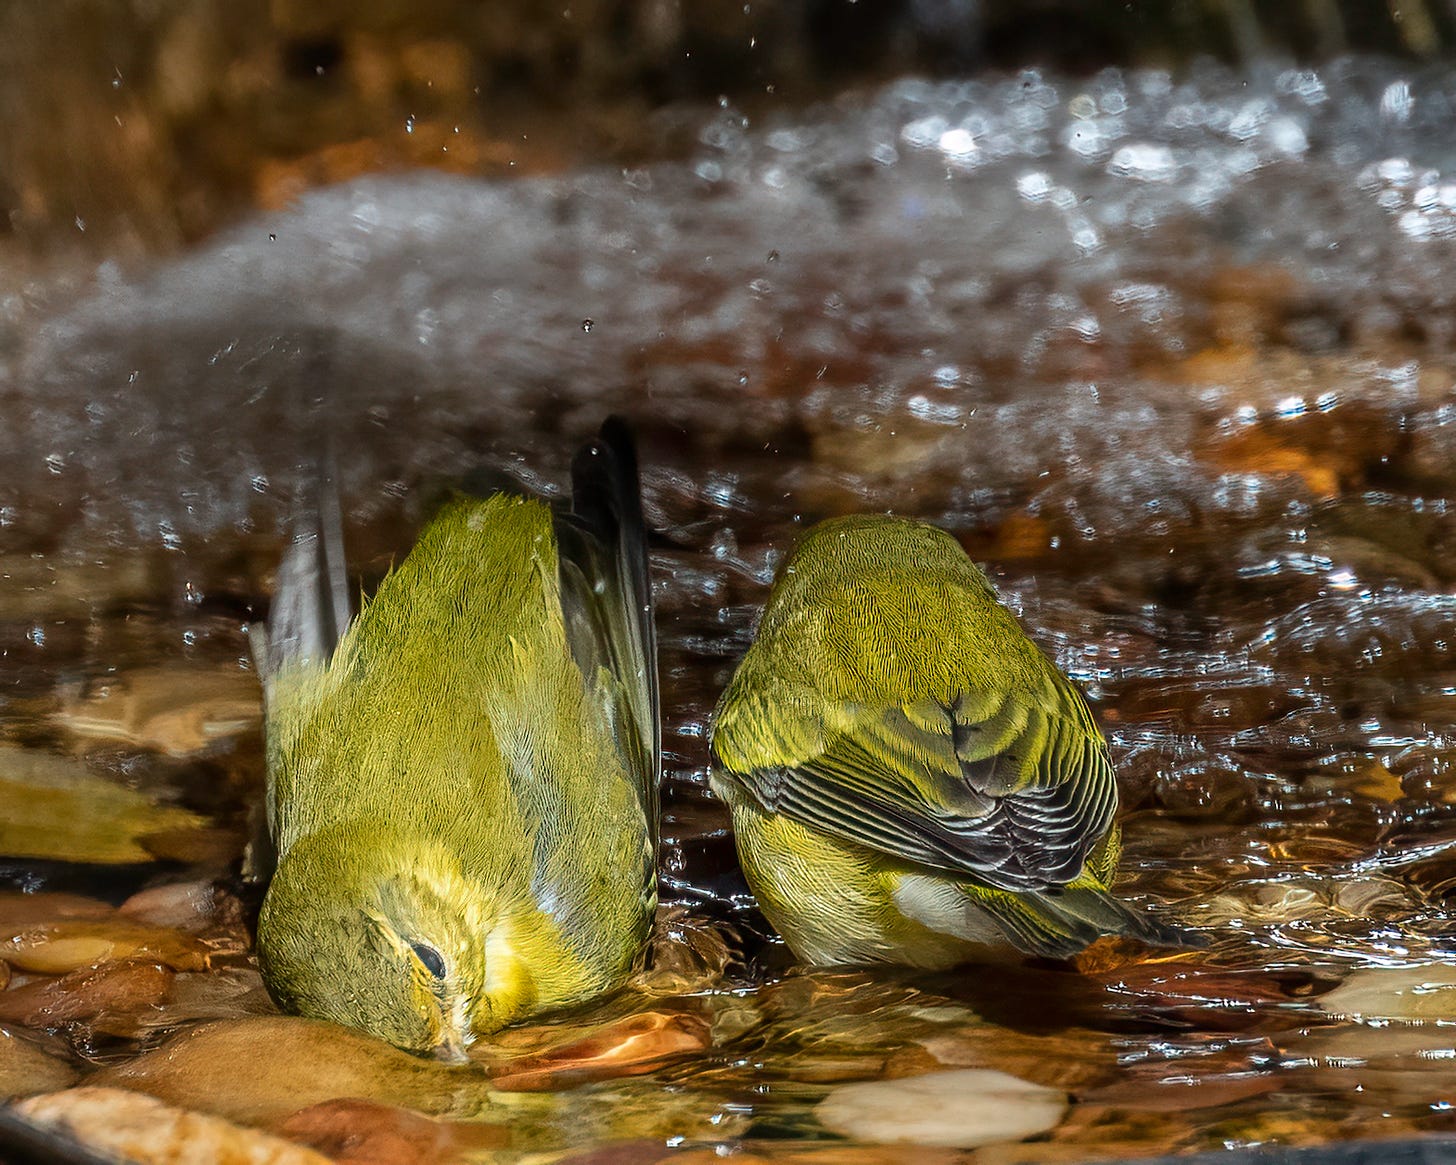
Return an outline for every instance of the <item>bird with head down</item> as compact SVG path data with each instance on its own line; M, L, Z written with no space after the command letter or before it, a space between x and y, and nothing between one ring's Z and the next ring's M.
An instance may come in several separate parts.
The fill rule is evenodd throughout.
M258 921L257 952L267 990L283 1010L346 1024L408 1050L459 1059L472 1040L523 1018L584 1001L618 986L637 968L655 906L657 782L660 763L654 631L635 455L625 427L613 419L575 457L571 506L558 508L513 489L449 500L357 615L350 617L336 499L326 490L285 557L269 622L254 647L265 685L269 831L277 860Z

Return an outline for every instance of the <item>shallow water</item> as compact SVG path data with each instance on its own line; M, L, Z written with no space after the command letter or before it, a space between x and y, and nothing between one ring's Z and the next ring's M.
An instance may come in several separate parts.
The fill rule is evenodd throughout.
M751 124L729 107L707 122L692 162L491 185L441 177L366 180L318 193L143 276L105 267L84 284L10 286L0 302L0 739L85 763L62 779L88 805L87 774L201 815L141 841L140 858L101 870L27 852L0 865L11 886L96 892L116 903L143 886L219 874L239 854L263 776L245 624L263 613L292 489L326 425L340 449L351 557L363 577L378 577L449 481L483 462L550 491L572 446L614 409L638 425L654 551L666 722L665 891L694 940L665 939L657 979L567 1028L609 1025L590 1053L526 1032L539 1102L508 1144L468 1149L484 1157L618 1144L637 1155L745 1142L767 1157L843 1144L812 1109L842 1083L988 1066L1071 1094L1069 1113L1037 1142L977 1151L976 1161L1049 1160L1449 1130L1456 1005L1447 896L1456 891L1456 513L1456 372L1450 308L1456 285L1456 73L1356 60L1321 69L1102 74L1088 81L1031 73L936 85L909 80L777 123ZM802 973L765 932L734 869L725 813L705 789L707 719L781 557L808 522L857 509L888 509L937 521L958 534L1038 642L1085 688L1108 730L1123 782L1127 852L1121 894L1208 931L1210 950L1168 958L1108 945L1074 968L1036 967L1012 976ZM97 1012L13 1011L74 1067L125 1066L183 1024L262 1011L236 912L225 899L188 922L212 952L206 972L179 967ZM386 1089L378 1098L448 1117L465 1111ZM524 1072L504 1044L491 1073Z

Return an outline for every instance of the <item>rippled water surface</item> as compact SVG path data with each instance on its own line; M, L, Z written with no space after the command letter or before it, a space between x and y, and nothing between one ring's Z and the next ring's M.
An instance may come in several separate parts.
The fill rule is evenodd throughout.
M449 481L484 461L549 491L573 446L609 411L626 412L640 431L662 641L668 777L659 969L636 991L568 1024L508 1034L481 1055L501 1090L350 1082L317 1096L276 1072L191 1093L177 1063L137 1056L203 1018L234 1021L197 1055L270 1057L266 1014L232 897L154 891L127 910L159 931L127 947L114 914L43 895L2 899L12 976L0 1020L48 1055L49 1087L93 1073L325 1146L332 1127L293 1110L346 1095L431 1115L451 1151L484 1160L615 1145L628 1161L741 1144L772 1160L895 1161L864 1146L914 1135L912 1097L897 1128L847 1131L816 1105L848 1083L990 1067L1067 1094L1071 1105L1031 1142L978 1149L974 1161L1062 1161L1196 1148L1451 1131L1456 975L1446 898L1456 890L1456 458L1456 74L1354 60L1315 71L1010 75L957 84L901 83L770 124L721 108L689 163L491 185L438 177L375 179L323 192L143 276L105 268L81 285L4 287L0 314L0 776L2 875L14 889L97 893L116 904L144 887L209 879L238 857L261 786L260 736L244 628L263 613L298 468L329 427L340 448L351 557L363 578L378 578ZM1168 956L1107 943L1070 966L936 976L798 971L763 926L735 869L725 813L705 788L707 719L783 554L812 520L863 508L926 517L958 535L1038 642L1086 689L1110 735L1125 791L1125 896L1207 931L1209 950ZM97 914L78 955L34 928L68 911ZM125 821L138 814L129 851L87 820Z

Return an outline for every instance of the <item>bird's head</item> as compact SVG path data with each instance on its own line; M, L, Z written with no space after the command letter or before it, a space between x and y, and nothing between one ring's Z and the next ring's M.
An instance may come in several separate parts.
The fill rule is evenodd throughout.
M481 884L465 877L445 848L402 838L382 827L377 833L333 830L299 841L282 857L264 902L258 925L258 959L268 991L283 1010L352 1026L408 1051L461 1062L475 1036L499 1028L530 1008L531 978L513 950L509 922Z

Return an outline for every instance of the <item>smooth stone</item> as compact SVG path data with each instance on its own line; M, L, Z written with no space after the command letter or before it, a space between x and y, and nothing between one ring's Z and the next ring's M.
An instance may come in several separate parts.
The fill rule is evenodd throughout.
M481 1122L452 1122L426 1117L399 1107L345 1098L300 1110L273 1130L292 1141L309 1146L346 1165L429 1165L510 1146L512 1138L509 1127Z
M648 1073L672 1058L704 1050L712 1043L709 1022L692 1013L655 1010L631 1015L591 1028L539 1053L493 1065L493 1083L497 1088L520 1091L554 1091L587 1082Z
M72 1066L29 1041L0 1027L0 1101L65 1088L75 1080L77 1074Z
M0 1021L11 1021L32 1027L48 1028L72 1022L93 1021L100 1016L115 1020L161 1009L168 998L174 974L170 969L153 962L127 960L107 963L73 972L59 979L36 980L0 993Z
M80 761L36 750L0 744L0 853L8 857L107 864L150 863L155 855L144 843L148 835L170 835L198 830L206 821L185 809L157 804L142 794L93 773Z
M34 925L72 919L97 919L115 916L115 908L100 900L81 895L62 892L43 891L31 893L15 890L0 890L0 938L7 937Z
M238 670L222 671L180 667L138 669L90 686L86 693L71 693L52 721L77 737L129 743L181 758L204 752L216 741L256 729L261 719L261 696L256 675Z
M134 894L121 905L119 912L128 919L150 925L170 927L191 933L204 930L216 921L219 892L212 880L197 880L150 887Z
M1057 1127L1068 1109L1067 1095L991 1069L964 1069L890 1081L872 1081L839 1086L815 1107L815 1116L824 1127L843 1136L869 1143L911 1144L951 1148L969 1148L1021 1140Z
M20 1113L39 1124L55 1127L88 1146L142 1165L199 1165L224 1162L228 1165L328 1165L330 1158L280 1138L206 1114L186 1111L133 1091L95 1087L84 1087L31 1097L16 1106Z
M1331 1014L1353 1019L1405 1021L1419 1023L1456 1020L1456 967L1439 963L1405 967L1369 967L1356 970L1338 986L1317 999L1321 1009Z
M155 927L119 919L77 919L36 926L10 935L0 946L0 956L18 970L44 974L62 974L114 960L139 959L159 962L177 971L199 971L208 968L213 950L193 937L168 928Z
M246 1124L271 1123L305 1107L342 1097L400 1105L431 1115L476 1116L491 1107L491 1088L484 1072L476 1066L452 1066L412 1056L372 1038L326 1022L287 1016L271 1016L207 1023L168 1040L158 1048L92 1077L95 1085L138 1090L180 1107L204 1111Z

